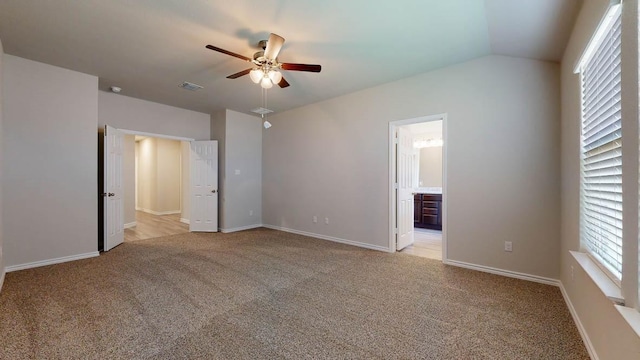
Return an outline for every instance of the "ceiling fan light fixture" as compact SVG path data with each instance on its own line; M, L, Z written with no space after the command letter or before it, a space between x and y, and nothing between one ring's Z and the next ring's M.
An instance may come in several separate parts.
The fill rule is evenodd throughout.
M273 84L278 84L282 79L282 74L278 71L274 70L270 70L268 74L268 75L271 80Z
M256 68L252 70L251 70L249 74L250 77L253 82L257 84L258 83L264 78L264 73L261 69L257 68Z
M266 76L264 78L263 76L261 83L260 82L261 87L265 89L269 89L273 87L273 84L270 78Z

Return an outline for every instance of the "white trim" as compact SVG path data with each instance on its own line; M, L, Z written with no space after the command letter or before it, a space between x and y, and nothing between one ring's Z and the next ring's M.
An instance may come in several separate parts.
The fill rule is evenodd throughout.
M133 221L135 222L132 222L124 224L124 229L126 229L134 227L137 225L137 221Z
M142 208L136 208L137 211L140 211L154 215L160 216L161 215L165 215L180 214L181 212L181 210L176 210L166 211L160 212L148 209Z
M599 360L599 358L590 339L586 330L581 322L575 309L561 281L559 285L562 295L573 319L576 325L590 357L591 359L595 360Z
M227 229L224 229L220 228L220 231L223 233L229 233L246 230L258 228L264 226L261 224L254 224L252 225L251 225L239 227Z
M6 271L6 269L5 269L0 276L0 292L1 290L4 282Z
M185 218L180 218L180 222L187 224L190 224L190 220Z
M93 252L74 255L57 258L39 261L28 263L16 265L8 266L5 268L6 272L10 272L50 265L72 261L78 260L95 257L99 256L101 254L97 251Z
M395 233L395 224L394 219L396 218L395 193L394 181L396 172L395 149L395 134L399 126L432 121L442 121L443 155L443 172L442 203L442 256L443 262L448 259L447 244L447 208L447 182L448 142L447 113L426 116L402 120L390 121L389 124L389 248L383 251L396 252Z
M605 33L610 27L612 25L611 18L618 14L621 10L621 0L609 0L610 3L604 15L600 21L594 33L588 42L583 52L574 65L574 74L577 74L581 72L585 62L590 59L600 42Z
M340 243L354 246L368 249L386 252L395 252L386 247L375 245L339 238L318 234L297 230L276 226L273 225L263 224L262 227L296 234L311 237Z
M187 141L193 141L196 139L190 138L167 135L151 133L132 130L122 129L117 129L124 133L130 135L137 135L150 137L168 139L172 140Z
M556 279L549 278L523 273L480 265L473 264L454 260L447 260L443 260L443 264L465 268L478 271L490 273L507 277L520 279L554 286L560 286L560 281Z

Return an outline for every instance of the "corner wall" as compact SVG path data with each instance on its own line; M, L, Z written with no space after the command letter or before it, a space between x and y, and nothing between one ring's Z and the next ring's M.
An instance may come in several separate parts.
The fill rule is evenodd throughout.
M381 249L389 248L389 122L444 113L448 113L447 166L448 175L447 222L448 258L452 260L553 279L559 278L559 66L552 63L501 56L489 56L270 116L273 127L263 133L263 223L278 228L290 229L354 242ZM513 253L504 252L504 241L513 241ZM311 222L314 215L322 219L329 217L329 224Z
M3 226L6 266L12 271L26 265L33 266L97 255L98 240L97 211L98 204L97 171L98 78L96 77L5 54L3 67L4 117L2 140L4 159L2 166Z
M579 222L580 190L580 137L581 103L580 77L573 70L608 7L609 0L587 0L583 5L562 60L561 83L562 114L561 118L562 134L561 163L562 172L561 243L561 281L567 297L581 325L589 340L588 347L600 359L638 359L640 355L640 339L591 279L576 262L569 252L580 250ZM622 58L623 68L629 66L630 71L638 72L637 55L637 27L629 24L637 20L637 0L624 1L623 34L628 29L633 29L626 34L636 33L636 40L623 35L623 51ZM637 138L637 115L628 117L623 113L623 127L625 131L623 142L623 153L628 149L637 154L637 145L629 147L628 136ZM637 91L634 101L629 102L625 96L624 81L629 80L634 81L633 76L625 75L623 79L623 109L637 111ZM637 219L628 219L626 210L623 227L631 226L637 228ZM625 201L631 200L633 206L634 197L628 198L625 194ZM626 131L632 130L635 125L636 131Z

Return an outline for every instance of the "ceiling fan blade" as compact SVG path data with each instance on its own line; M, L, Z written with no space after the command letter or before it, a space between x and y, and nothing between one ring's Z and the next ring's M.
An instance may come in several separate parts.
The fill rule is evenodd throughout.
M298 71L315 72L320 72L321 70L321 65L305 64L286 63L282 63L280 67L284 70Z
M211 50L215 51L232 56L246 61L251 61L252 59L248 57L235 53L229 51L210 45L206 45L206 48Z
M227 76L228 79L235 79L245 75L249 74L252 69L253 68L249 68L249 69L244 70L234 74Z
M266 59L272 60L276 59L284 43L285 39L277 34L271 33L265 49L264 55Z
M281 88L285 88L291 85L284 79L284 76L278 84L279 87Z

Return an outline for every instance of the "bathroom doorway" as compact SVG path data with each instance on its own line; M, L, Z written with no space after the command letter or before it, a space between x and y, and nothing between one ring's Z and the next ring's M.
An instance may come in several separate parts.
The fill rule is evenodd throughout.
M390 122L390 249L407 254L441 260L446 259L446 114Z

